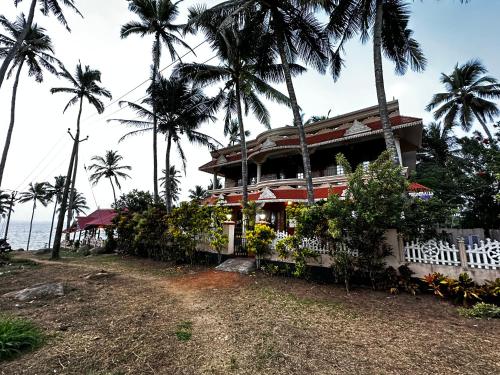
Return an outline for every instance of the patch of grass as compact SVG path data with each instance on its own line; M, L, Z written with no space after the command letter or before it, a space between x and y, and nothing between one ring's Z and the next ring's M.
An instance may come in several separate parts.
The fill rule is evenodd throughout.
M477 303L471 308L458 308L459 313L460 315L468 318L485 319L500 319L500 307L493 304L481 303Z
M233 355L232 354L230 360L230 364L229 366L231 371L237 370L239 369L239 365L238 365L236 357Z
M0 277L15 274L22 270L29 269L34 269L39 267L39 264L31 260L27 259L11 257L6 260L2 261L0 265Z
M32 322L22 318L19 318L0 316L0 361L11 359L20 354L27 351L33 350L41 346L44 340L44 336L41 330Z
M190 321L184 321L179 324L178 323L177 329L175 333L179 341L185 342L190 340L192 336L192 322Z

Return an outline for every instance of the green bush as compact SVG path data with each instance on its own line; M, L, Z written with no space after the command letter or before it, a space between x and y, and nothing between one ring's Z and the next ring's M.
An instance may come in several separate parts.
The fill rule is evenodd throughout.
M276 236L274 230L268 226L263 224L255 224L254 230L246 232L247 248L250 254L256 254L257 268L260 268L260 261L261 257L269 253L271 245Z
M489 304L481 302L476 304L471 308L462 308L464 307L458 309L460 315L469 318L473 318L480 319L484 318L489 319L494 319L492 318L500 319L500 307L493 304Z
M23 352L38 348L43 343L44 337L42 331L31 322L21 318L17 318L0 316L0 361L10 359Z

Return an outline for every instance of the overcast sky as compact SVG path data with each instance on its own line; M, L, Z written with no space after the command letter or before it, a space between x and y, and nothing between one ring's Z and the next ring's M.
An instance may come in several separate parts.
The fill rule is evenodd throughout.
M426 0L413 2L411 24L429 62L425 72L419 74L411 72L402 77L394 75L392 63L385 62L386 91L388 99L398 98L402 114L423 118L427 122L433 118L423 109L432 95L440 90L439 76L441 72L450 72L457 62L462 63L472 58L480 58L493 76L500 77L500 21L500 0L476 0L461 6L458 0ZM47 29L54 42L57 56L72 73L78 61L102 71L102 84L112 92L115 100L148 78L151 56L152 38L132 36L122 41L119 36L120 25L135 18L128 10L126 0L75 0L85 18L82 19L65 10L73 32L69 33L52 18L47 18L37 12L35 21ZM18 97L16 123L2 188L24 190L30 182L53 181L54 176L66 173L71 146L67 128L75 128L77 109L73 108L62 114L68 98L65 94L50 95L50 87L67 86L66 82L46 74L44 83L36 83L25 71L21 78ZM151 135L140 136L118 144L118 139L127 131L122 125L106 122L110 118L135 118L133 113L113 103L102 116L85 103L81 134L90 138L81 146L77 189L85 194L91 209L109 207L112 202L111 188L105 180L91 190L83 165L88 164L92 155L103 155L106 150L118 150L124 158L124 163L132 166L131 179L123 182L121 191L126 192L132 189L152 190L152 148ZM336 115L376 104L371 47L356 40L347 45L346 66L339 81L335 83L331 78L309 71L295 81L299 103L307 116L326 115L330 109ZM186 200L189 190L196 184L208 185L210 178L208 174L198 171L199 166L210 160L209 150L183 143L188 159L187 176L182 178L182 198ZM0 91L0 140L2 148L9 121L12 83L12 79L6 81ZM269 103L274 128L291 123L291 113L289 109ZM23 1L17 10L11 0L0 0L0 13L12 19L21 11L26 12L30 1ZM203 62L214 55L205 44L196 50L197 56L186 57L185 61ZM227 144L223 137L221 121L203 126L202 130ZM185 21L186 8L200 2L212 6L221 0L186 0L180 4L182 11L179 22ZM29 220L31 204L18 205L12 220ZM35 221L50 221L51 207L37 209ZM245 122L253 137L264 129L250 117ZM145 84L123 99L134 101L144 96ZM203 41L203 34L185 38L190 45L194 46ZM168 54L164 54L160 65L165 68L171 61ZM164 163L164 142L160 142L160 166ZM180 161L174 155L174 164L180 169ZM284 86L279 86L282 92L286 92Z

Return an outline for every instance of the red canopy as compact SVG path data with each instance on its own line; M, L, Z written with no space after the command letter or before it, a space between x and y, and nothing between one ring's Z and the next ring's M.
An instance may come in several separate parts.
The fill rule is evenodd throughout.
M79 230L85 230L98 227L106 227L112 225L112 220L117 216L117 212L113 209L98 209L91 214L85 217L77 217L77 226Z

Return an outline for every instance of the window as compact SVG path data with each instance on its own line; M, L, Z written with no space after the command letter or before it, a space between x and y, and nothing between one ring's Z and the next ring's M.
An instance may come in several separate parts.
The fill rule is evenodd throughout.
M336 174L339 175L344 175L344 169L341 165L337 165L336 168Z
M298 172L297 175L297 179L304 179L304 173L302 172Z

